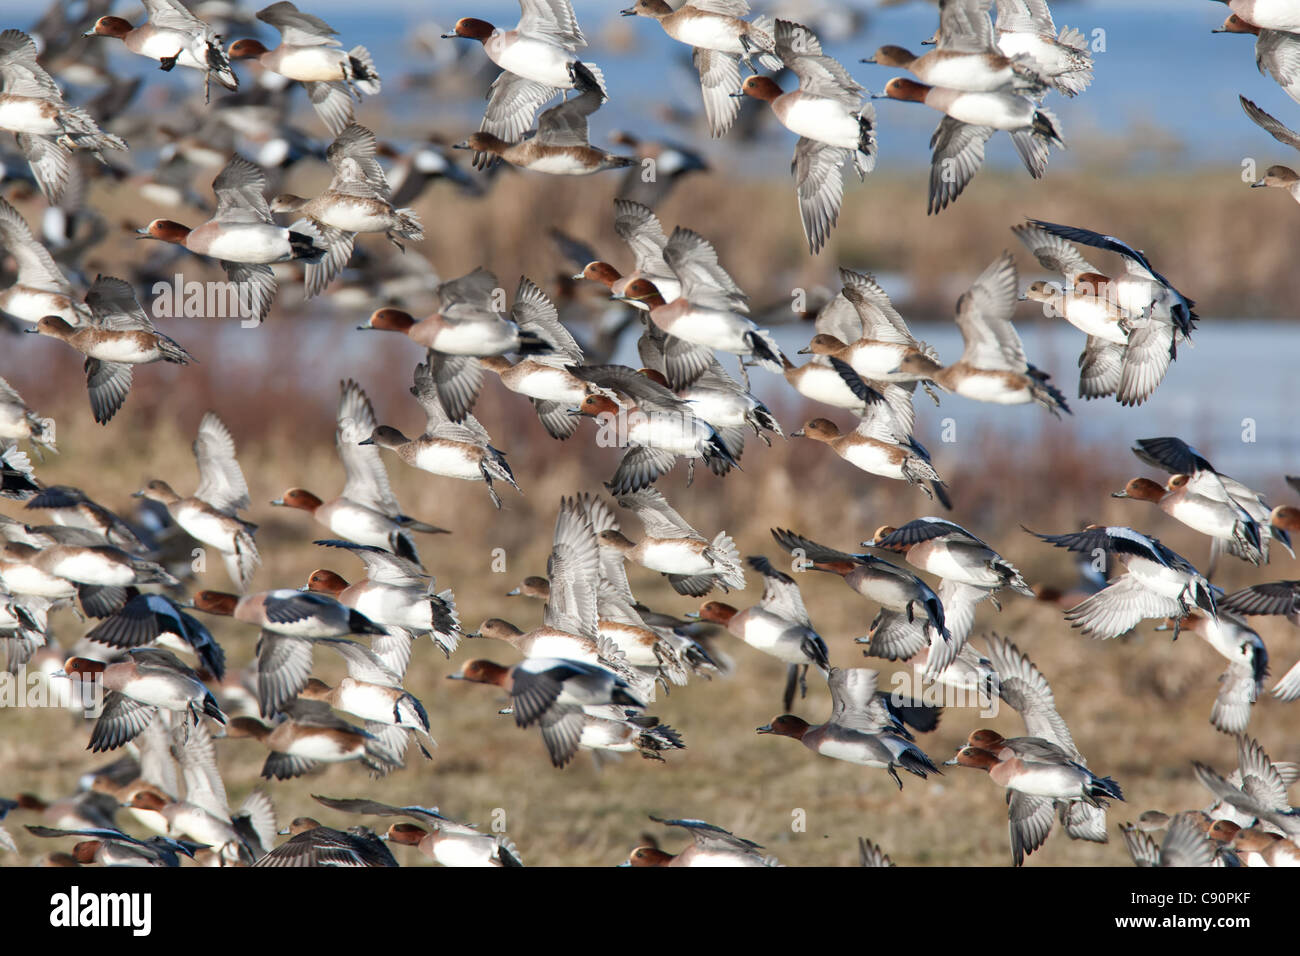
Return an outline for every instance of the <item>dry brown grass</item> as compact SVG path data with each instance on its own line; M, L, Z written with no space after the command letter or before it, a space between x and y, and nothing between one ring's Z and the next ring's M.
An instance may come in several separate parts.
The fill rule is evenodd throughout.
M355 765L336 766L309 780L268 783L257 778L264 754L253 741L223 741L218 749L233 802L258 785L269 789L283 821L305 813L341 827L361 821L315 805L310 793L437 805L453 816L486 824L499 806L528 864L613 865L649 829L648 813L702 817L759 841L789 864L848 864L856 861L855 836L870 835L901 864L1007 864L1004 793L982 775L955 767L928 782L907 775L902 793L885 774L818 757L789 740L758 736L753 729L778 714L783 667L726 637L735 676L675 690L651 709L683 733L688 747L660 764L629 757L598 772L584 753L564 772L550 768L538 736L495 714L501 699L487 688L445 682L444 676L473 655L512 661L505 645L471 642L448 663L426 643L417 646L407 684L427 705L438 746L430 763L411 750L407 769L376 782ZM1115 824L1152 807L1176 810L1209 802L1190 774L1192 758L1228 769L1236 757L1234 743L1207 723L1223 660L1192 636L1173 643L1146 624L1128 639L1097 643L1070 631L1055 608L1009 595L1001 615L982 605L976 631L1008 633L1044 669L1079 745L1095 769L1118 779L1130 800L1110 812L1112 843L1102 847L1053 836L1031 865L1126 864ZM456 532L420 541L426 564L455 594L467 627L496 614L528 627L540 621L540 606L502 596L521 576L543 572L558 498L579 489L597 490L615 466L615 452L593 448L588 425L566 445L545 439L526 405L492 387L479 410L510 453L525 497L505 490L506 510L495 512L482 488L389 465L405 510ZM1077 447L1058 429L1048 448L1015 447L983 435L972 446L942 449L957 505L953 518L985 537L1034 582L1070 584L1070 559L1018 530L1062 531L1092 519L1149 529L1194 561L1204 560L1204 540L1137 503L1107 497L1133 471L1123 446ZM705 532L729 528L743 551L782 558L767 529L784 525L839 547L852 547L881 525L933 512L919 491L861 474L807 441L778 442L771 450L750 442L741 472L722 481L703 473L688 492L679 472L660 483L670 500ZM265 561L254 587L297 586L319 565L357 577L356 562L307 543L324 532L305 515L269 508L266 501L296 483L331 494L342 482L332 445L332 402L310 397L293 416L269 416L270 401L293 390L269 375L267 392L254 387L255 374L217 403L238 438ZM173 410L149 412L143 396L133 395L121 422L106 430L90 422L78 382L45 409L59 416L62 452L41 467L46 481L76 483L109 506L126 508L129 492L153 475L190 488L193 465L187 449L199 411L192 395ZM68 794L82 770L107 762L84 751L90 725L62 711L0 711L0 793ZM865 632L875 609L828 576L810 573L799 578L814 619L838 666L871 666L851 639ZM921 746L937 760L946 759L970 730L987 723L1010 735L1022 728L1008 709L990 722L967 710L951 710ZM1256 706L1250 729L1278 759L1294 759L1294 708L1267 697ZM682 613L693 608L656 574L632 570L636 594L653 607ZM225 620L208 621L236 667L250 660L256 633ZM1300 654L1300 643L1283 623L1261 622L1278 677ZM1234 562L1224 567L1223 586L1298 576L1292 562L1282 555L1264 572ZM3 866L31 860L53 847L21 830L33 816L15 811L6 822L21 852L0 856ZM816 684L795 710L817 722L829 712L829 694ZM66 611L55 618L53 631L65 646L82 632ZM322 651L317 666L325 680L338 679L340 664ZM505 548L508 571L490 573L491 548ZM795 808L807 811L807 833L790 831ZM215 565L201 584L225 588L224 573ZM756 581L733 601L744 607L758 598ZM413 851L398 851L404 863L423 862Z

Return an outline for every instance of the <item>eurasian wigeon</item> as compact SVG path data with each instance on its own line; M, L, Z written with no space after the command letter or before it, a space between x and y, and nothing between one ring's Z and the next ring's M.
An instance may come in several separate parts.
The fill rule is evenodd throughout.
M176 734L170 753L175 755L185 786L184 800L170 799L157 788L136 788L126 806L156 814L166 822L168 836L184 836L207 847L226 864L251 864L272 846L276 829L274 807L264 792L253 790L237 812L232 813L218 766L212 738L205 726L200 725L184 735Z
M1197 606L1214 615L1216 608L1215 591L1205 577L1188 561L1153 538L1141 534L1128 527L1090 525L1081 531L1058 535L1031 534L1054 545L1073 552L1093 554L1103 552L1112 555L1125 565L1127 573L1113 579L1108 586L1066 612L1065 619L1091 637L1112 638L1122 635L1146 618L1179 618Z
M1094 807L1102 807L1108 799L1124 800L1120 787L1110 777L1098 777L1051 742L1034 738L1022 738L1023 743L1016 747L1007 746L1005 740L999 753L967 745L945 764L985 770L995 782L1009 791L1009 813L1013 859L1016 865L1021 865L1024 856L1041 846L1049 833L1056 801L1081 801Z
M1087 762L1074 742L1068 726L1056 708L1055 696L1047 679L1029 657L1006 638L993 634L986 641L988 656L995 675L994 692L1020 715L1028 737L1012 739L1043 741L1057 748L1075 763L1086 767ZM1070 839L1104 843L1108 839L1105 810L1086 801L1070 801L1056 804L1060 819ZM994 731L980 730L968 736L968 744L999 754L1007 740ZM1022 832L1027 838L1037 826L1029 822ZM1034 819L1050 822L1050 809L1041 817L1036 813ZM1042 839L1048 835L1044 829Z
M437 744L430 735L428 716L420 700L402 687L402 676L389 668L371 651L358 643L336 639L323 639L317 642L341 652L347 666L347 675L333 687L315 678L310 678L298 694L298 699L321 702L364 721L364 729L375 737L370 746L370 753L383 755L383 760L370 761L372 772L379 776L402 766L410 735L421 734L433 748ZM421 742L419 749L427 759L431 755Z
M733 95L741 86L739 63L742 59L753 69L752 58L756 53L765 69L780 70L782 61L775 55L776 45L771 18L759 16L747 21L742 18L750 12L747 0L730 0L722 4L709 0L689 0L675 6L664 0L638 0L634 5L621 11L622 16L639 16L656 20L668 36L693 48L693 62L699 74L707 122L713 137L721 137L730 129L736 118L739 106Z
M814 629L797 584L793 578L774 568L766 558L755 556L748 559L749 565L763 577L764 589L759 603L742 611L723 602L709 601L698 612L699 620L718 624L750 646L787 664L787 679L783 695L783 706L788 710L792 704L797 683L805 697L808 668L815 666L824 674L829 670L829 653L825 642Z
M1251 826L1258 822L1292 839L1300 837L1300 815L1287 799L1287 785L1280 772L1256 741L1239 736L1239 766L1227 780L1212 768L1198 761L1193 762L1194 773L1200 783L1212 792L1220 802L1212 809L1217 817L1228 817L1240 826ZM1289 776L1294 783L1294 771Z
M34 237L24 217L4 199L0 197L0 244L14 260L16 272L13 284L0 291L0 311L23 323L35 323L47 315L62 317L69 325L77 326L90 319L89 310L77 300L73 287L45 246Z
M1219 688L1209 719L1218 731L1231 734L1242 734L1248 726L1253 706L1262 692L1264 678L1269 674L1267 649L1259 635L1240 618L1221 609L1211 615L1194 608L1192 613L1187 614L1172 623L1179 633L1186 632L1198 635L1228 662L1228 669L1219 679Z
M670 361L666 370L671 385L676 388L687 384L707 366L713 349L747 358L755 364L779 374L783 371L781 351L770 333L736 310L733 292L721 286L699 265L717 259L712 245L696 232L678 226L663 249L664 260L679 280L681 291L680 296L669 303L653 282L639 278L629 283L622 294L623 298L639 301L648 306L651 320L668 335L698 347L694 354L682 360L680 372ZM742 364L742 381L748 388L748 377Z
M147 531L138 533L131 525L109 509L95 502L80 489L69 485L47 485L26 504L28 510L46 510L50 512L55 524L88 529L99 534L110 544L128 551L143 553L151 549L141 538L151 538Z
M927 631L933 631L949 643L944 607L937 594L921 579L901 568L870 554L850 554L827 547L789 530L772 529L772 535L777 544L798 559L801 567L840 575L848 587L863 597L881 605L881 610L873 623L873 628L904 622L915 628L921 647L928 642Z
M130 52L158 61L164 73L178 65L203 71L206 100L209 80L212 75L228 90L238 90L238 80L231 69L229 60L213 27L193 14L177 0L142 0L148 20L138 27L123 18L115 16L101 16L84 35L119 38Z
M363 389L352 378L341 382L335 434L336 449L345 469L346 480L342 493L326 502L305 488L292 488L270 504L306 511L337 536L359 544L384 549L418 564L420 558L410 533L445 534L449 531L404 515L395 497L378 448L358 444L378 427L372 403Z
M113 277L99 276L86 295L86 303L91 311L91 319L76 328L58 315L45 316L29 331L59 340L86 356L85 371L92 412L98 424L107 424L123 404L132 384L133 366L163 361L186 366L194 357L172 339L156 330L127 282Z
M225 652L202 623L182 610L174 601L162 594L136 593L119 609L101 621L85 635L88 640L125 650L156 644L172 651L182 650L195 654L203 670L219 681L225 677Z
M577 408L579 414L597 419L602 431L610 431L617 435L616 444L629 446L607 486L614 495L631 494L648 487L675 465L678 457L686 457L688 464L688 485L693 478L695 461L702 458L715 474L722 476L739 465L715 428L695 415L690 406L667 388L626 366L607 365L603 366L569 366L568 370L579 378L619 395L625 405L603 394L589 394Z
M230 46L229 55L230 60L255 59L266 69L302 83L315 110L330 131L336 134L353 121L353 98L359 98L357 90L373 96L381 91L381 80L369 51L359 44L346 52L335 38L338 33L319 17L299 11L289 0L281 0L257 12L257 18L278 30L281 36L281 43L271 51L255 39L239 39Z
M1121 824L1120 829L1127 850L1138 867L1208 867L1216 865L1219 851L1215 841L1206 831L1198 814L1194 812L1178 813L1169 820L1167 832L1160 844L1132 823Z
M179 854L193 858L198 846L187 841L177 841L161 835L155 835L146 840L141 840L112 827L99 827L72 829L28 825L27 830L34 836L48 838L71 836L91 837L76 844L72 855L76 864L97 863L106 866L145 867L178 867L180 863Z
M357 827L342 831L324 826L312 818L300 817L294 820L286 832L292 834L289 840L272 850L253 865L262 867L398 867L398 863L382 840L369 828Z
M1014 59L1027 55L1032 61L1036 75L1044 79L1052 88L1069 98L1084 91L1093 80L1093 64L1088 36L1078 28L1062 27L1058 33L1045 0L997 0L996 40L998 51Z
M942 578L938 593L943 604L946 623L953 639L960 643L970 635L976 606L987 598L1000 609L996 592L1004 587L1031 598L1034 593L1018 570L983 541L956 523L938 517L921 517L897 528L888 525L878 528L872 540L862 544L903 554L909 564Z
M1219 0L1226 4L1232 12L1244 20L1261 28L1279 30L1294 33L1300 33L1300 7L1292 0Z
M312 224L319 244L325 247L326 253L318 263L308 263L305 269L305 289L308 298L318 295L346 265L351 256L355 235L359 233L383 233L399 250L405 251L397 237L412 241L424 239L421 221L412 209L397 209L390 203L388 181L376 158L377 145L373 131L354 123L339 132L326 151L326 158L333 171L331 181L324 191L310 200L287 192L277 195L270 203L271 213L287 213L301 216Z
M380 774L388 771L397 761L377 736L336 716L327 703L299 698L290 700L279 709L284 718L271 727L252 717L233 717L224 732L227 738L254 738L270 750L261 772L263 778L285 780L297 777L317 769L320 764L359 761Z
M636 159L615 154L590 145L587 119L599 109L604 99L602 89L589 77L583 78L580 70L579 95L545 111L538 118L536 135L513 143L489 132L475 132L454 148L473 150L477 153L497 157L516 167L550 175L583 176L611 169L625 168L638 165Z
M1294 100L1300 103L1300 71L1297 67L1297 56L1300 52L1300 36L1286 31L1261 28L1244 20L1234 13L1228 16L1222 26L1210 32L1256 35L1255 56L1257 68L1261 74L1267 74Z
M887 770L901 791L903 785L896 766L925 779L930 773L942 773L928 756L897 728L901 725L877 691L878 672L865 668L831 668L827 678L832 697L832 715L826 723L814 726L792 714L783 714L767 725L757 728L758 733L792 737L816 753L855 764Z
M915 349L937 360L937 353L923 342L917 340L874 275L841 268L838 273L842 286L840 293L818 312L815 321L816 334L801 354L841 358L865 379L873 383L897 382L908 383L917 381L916 377L896 372L898 365L909 349Z
M651 814L650 820L666 825L686 829L693 839L693 844L677 854L670 854L654 846L643 844L633 849L624 865L635 867L741 867L780 866L776 859L758 852L763 849L761 845L701 820L693 819L664 819Z
M570 0L520 0L521 18L516 28L505 30L479 18L467 17L458 20L450 34L442 34L443 38L465 38L480 41L487 56L504 71L493 82L488 95L489 100L480 131L513 143L530 127L537 109L561 91L596 89L604 96L605 90L604 77L597 65L579 60L575 52L587 46L587 40L579 25ZM475 157L475 166L482 169L490 157L484 152Z
M4 379L0 377L0 441L12 441L27 440L37 447L56 452L54 420L40 416L26 404L19 393Z
M1020 299L1042 302L1046 314L1061 316L1088 336L1079 361L1079 396L1088 400L1113 395L1124 406L1140 405L1154 393L1175 357L1177 332L1170 319L1153 315L1150 309L1134 313L1120 304L1121 285L1094 267L1071 242L1036 225L1020 224L1012 229L1044 268L1064 277L1063 288L1044 282L1034 282Z
M236 154L212 182L218 205L211 219L192 229L173 220L156 219L137 231L138 235L182 246L192 252L219 260L234 288L236 301L228 303L244 319L265 320L274 300L277 282L269 264L290 261L318 262L327 251L311 235L275 225L265 196L266 176L262 169Z
M889 80L880 98L922 103L946 115L934 132L928 207L929 213L938 213L956 200L977 172L983 160L985 144L997 129L1008 132L1026 169L1035 180L1041 178L1046 168L1050 146L1064 147L1059 120L1029 97L1012 90L992 92L972 92L928 85L900 77Z
M453 592L449 589L438 590L435 579L410 560L378 548L336 540L318 540L315 544L348 550L366 566L366 578L350 585L335 573L325 570L314 571L308 582L309 590L331 593L340 603L357 610L375 623L419 634L427 633L447 657L458 647L461 630Z
M833 421L816 417L791 434L791 438L804 437L829 445L837 455L867 473L904 481L918 487L930 497L938 497L945 507L951 507L943 481L933 466L928 452L909 432L908 424L900 422L886 398L867 383L846 363L837 358L830 358L830 365L866 407L853 432L844 433Z
M633 692L647 700L653 699L653 682L631 665L620 646L609 646L600 633L598 592L610 575L621 576L621 567L615 571L606 566L592 520L590 502L585 496L561 499L548 566L552 579L541 627L525 632L508 622L495 618L487 620L473 636L501 640L511 644L527 657L559 659L608 668L628 682ZM571 752L552 752L556 760L571 756Z
M935 86L974 92L993 92L1008 88L1033 90L1043 84L1032 64L1017 60L1000 52L974 49L973 41L968 49L947 45L919 56L898 45L883 45L869 58L864 58L860 62L907 70L920 81Z
M525 728L538 723L553 764L561 768L576 752L586 721L583 707L614 704L643 710L645 704L631 694L627 682L606 667L574 660L535 657L525 659L510 668L485 660L467 661L458 673L448 675L448 679L495 685L511 695L513 715L517 726Z
M716 587L744 589L745 581L735 543L725 531L720 532L710 541L697 531L671 507L661 493L651 487L618 497L618 505L634 512L646 530L641 541L634 543L617 530L602 531L599 536L601 546L613 548L628 560L664 574L677 593L699 597Z
M446 314L438 313L410 327L408 337L429 344L435 385L443 404L453 421L461 421L471 411L481 391L484 369L496 373L507 388L532 399L540 420L553 437L566 438L576 427L579 419L568 411L593 390L565 370L567 365L583 363L583 351L561 322L555 304L529 277L521 276L513 304L505 316L498 314L505 301L498 303L499 288L493 289L489 300L478 299L479 309L468 301L451 305ZM389 309L380 324L404 324L404 320ZM511 363L502 353L512 351L520 353L517 362Z
M86 150L106 164L101 151L106 149L125 150L128 146L119 137L103 132L88 111L67 104L59 87L37 61L38 51L32 38L21 30L9 29L0 34L0 114L0 129L13 133L45 198L52 204L59 202L73 172L72 150Z
M461 422L452 421L443 406L430 368L434 358L430 351L429 359L415 369L415 383L411 391L426 412L426 427L417 439L409 439L394 427L380 426L358 444L372 445L391 450L412 467L437 475L471 481L484 481L495 508L502 508L501 499L493 487L493 479L503 481L521 493L503 453L490 445L490 436L474 416L466 414Z
M444 356L480 357L515 352L533 352L545 346L536 333L519 327L501 299L501 284L493 273L480 267L465 275L438 285L434 292L435 308L433 314L420 321L403 310L388 307L375 311L361 328L401 332L415 342ZM467 369L475 367L466 362Z
M742 385L729 376L714 357L691 383L675 390L676 394L692 408L695 414L714 428L737 460L742 456L746 431L750 429L770 447L771 440L763 431L770 431L783 436L782 428L769 408ZM651 322L643 331L638 341L638 351L646 366L641 373L669 388L666 373L669 353L675 341Z
M153 479L136 495L164 505L175 522L196 540L215 549L220 553L230 579L241 592L246 590L262 560L253 537L257 526L239 517L237 512L250 506L247 483L236 458L236 447L228 428L214 412L208 411L201 420L193 449L199 473L199 483L194 493L187 497L180 496L164 481Z
M1161 510L1181 523L1210 537L1216 550L1224 550L1257 565L1263 562L1259 527L1250 516L1231 498L1216 473L1204 471L1191 475L1172 475L1164 487L1148 478L1132 478L1120 492L1113 493L1111 497L1135 499L1157 504ZM1212 572L1216 561L1213 556L1208 569Z
M824 54L819 39L806 26L786 20L775 21L775 51L785 67L799 78L799 89L787 93L771 78L757 75L747 78L740 90L745 94L768 103L774 115L786 128L800 136L792 164L803 227L812 255L820 252L837 220L843 199L842 164L850 158L861 181L874 167L877 147L875 108L863 98L864 90L838 61Z
M159 648L139 648L128 651L125 660L108 664L79 657L68 658L64 668L68 674L91 675L107 689L101 714L92 733L89 749L95 752L111 750L124 745L141 732L156 716L160 708L179 713L197 724L205 714L225 724L226 719L212 694L200 681L197 675L170 652Z
M1017 272L1014 260L1009 252L1005 252L985 270L959 299L956 308L956 322L963 338L964 348L961 359L947 367L919 349L909 349L895 371L926 379L945 390L974 400L1007 405L1037 403L1058 417L1061 411L1070 412L1064 397L1050 382L1048 375L1026 361L1023 345L1011 321L1017 299Z
M423 826L399 823L391 825L383 838L390 842L417 847L420 852L444 866L453 867L493 866L498 867L519 867L523 865L514 843L503 833L481 833L471 825L461 824L444 816L435 808L412 806L397 807L365 799L333 798L313 795L313 799L327 807L345 812L382 816L400 816L418 820Z
M1139 439L1131 450L1144 463L1161 469L1172 475L1184 475L1192 478L1206 472L1214 475L1228 496L1255 524L1259 532L1259 543L1262 559L1267 560L1270 541L1277 541L1292 555L1289 530L1300 530L1300 523L1287 520L1287 511L1275 516L1276 509L1271 509L1261 492L1255 491L1238 480L1217 471L1206 458L1193 447L1175 436ZM1289 529L1288 524L1298 525Z
M1110 279L1107 291L1114 297L1114 301L1132 316L1144 317L1166 326L1172 323L1183 340L1188 340L1198 317L1194 311L1195 302L1174 288L1165 277L1155 270L1144 253L1120 239L1081 227L1068 226L1029 218L1029 224L1059 238L1117 254L1123 259L1124 273ZM1170 337L1170 349L1180 339Z

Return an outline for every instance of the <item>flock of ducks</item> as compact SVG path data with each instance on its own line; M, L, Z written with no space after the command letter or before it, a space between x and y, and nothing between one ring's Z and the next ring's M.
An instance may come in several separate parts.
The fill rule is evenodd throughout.
M266 790L230 807L215 753L250 738L267 750L261 776L276 782L353 761L378 778L405 768L410 744L431 760L431 716L404 684L427 651L463 658L451 678L495 688L518 730L538 735L550 764L564 769L580 751L672 761L686 738L651 712L658 695L729 671L720 632L787 665L781 710L756 733L793 738L823 757L925 780L953 766L980 770L1007 793L1011 860L1020 866L1059 822L1069 839L1107 842L1107 809L1126 795L1079 752L1044 673L1008 638L975 636L976 609L1011 596L1048 598L979 536L943 516L924 515L840 550L783 527L770 533L795 570L836 574L875 610L863 655L910 663L919 680L1009 704L1024 721L1022 738L976 728L952 759L936 761L917 738L937 728L941 707L880 690L877 670L833 666L794 577L713 526L699 531L654 485L684 459L690 485L699 463L721 478L739 470L746 439L811 438L864 473L909 483L945 509L955 492L914 434L915 392L1070 413L1066 397L1028 357L1011 319L1019 301L1035 301L1085 334L1077 394L1136 406L1151 397L1195 327L1194 304L1128 242L1084 228L1030 219L1011 230L1055 281L1022 285L1013 254L999 254L955 306L965 350L950 364L915 336L873 275L844 268L797 366L761 325L709 239L685 225L668 232L648 202L625 195L614 202L614 230L628 248L624 269L580 245L575 280L602 286L641 328L638 369L590 357L542 286L521 276L512 298L487 268L436 284L429 315L379 307L360 328L402 334L420 349L410 391L424 417L415 436L380 421L359 382L341 382L334 437L347 482L336 496L294 486L270 504L307 513L321 528L322 564L305 582L253 590L263 560L234 436L214 411L202 417L193 446L199 483L183 496L173 474L145 482L135 516L123 518L76 487L43 481L42 455L57 451L53 427L0 378L0 496L22 504L23 519L0 515L0 641L8 672L37 668L69 703L90 682L105 694L86 746L119 758L85 775L73 797L0 799L0 815L40 814L31 834L72 842L46 859L57 865L395 866L394 843L446 865L522 866L511 838L448 819L435 808L316 796L331 811L403 821L338 831L303 815L281 832ZM1063 603L1065 620L1092 638L1117 638L1145 621L1199 636L1229 661L1209 719L1239 742L1239 766L1229 775L1195 765L1215 801L1207 810L1145 813L1119 830L1138 865L1297 865L1300 815L1286 797L1300 766L1273 760L1246 731L1269 672L1267 650L1247 618L1282 614L1300 626L1300 585L1264 582L1228 595L1209 582L1222 555L1263 566L1300 530L1300 508L1270 505L1178 438L1140 439L1134 454L1169 478L1134 477L1116 496L1146 502L1211 540L1206 570L1129 526L1032 535L1081 556L1085 595ZM417 156L394 187L380 160L393 154L353 117L355 103L382 90L378 68L364 46L345 50L329 24L283 0L255 14L281 34L278 47L223 35L176 0L147 0L142 24L104 13L62 36L117 38L130 53L199 72L213 112L211 80L235 92L242 62L301 85L333 141L322 153L334 177L318 196L267 195L269 162L219 159L211 218L196 226L156 218L137 233L218 261L237 291L240 317L261 322L276 302L280 263L299 263L307 298L325 293L350 264L357 234L383 234L399 249L424 237L410 181L432 171L461 183L445 154ZM529 630L496 616L467 631L452 590L438 587L419 554L447 530L405 513L391 490L386 460L442 478L482 483L496 508L525 484L473 412L489 373L530 404L544 431L563 442L592 420L596 444L624 449L604 495L581 491L559 500L546 576L529 576L511 593L543 601L542 624ZM910 72L885 84L883 98L923 103L945 114L934 136L929 212L943 211L968 185L995 130L1006 131L1035 179L1062 133L1043 96L1081 94L1093 77L1088 45L1078 30L1057 30L1043 0L988 0L943 0L930 53L883 45L867 62ZM798 139L792 165L809 249L819 253L840 213L845 162L864 178L878 157L874 99L801 23L749 16L745 0L639 0L622 14L647 19L692 51L710 132L728 134L743 96L761 99ZM577 58L587 43L568 0L524 0L514 29L463 17L445 37L475 40L498 69L479 130L459 144L484 176L500 161L540 174L575 176L663 160L667 172L700 168L675 147L620 137L635 158L592 147L587 122L608 97L601 67ZM197 359L154 326L131 282L104 274L81 286L12 204L0 199L0 241L17 267L0 305L14 329L55 338L82 355L92 417L107 426L128 398L136 365ZM37 191L52 205L85 176L78 158L128 149L90 110L72 106L40 61L58 53L58 34L0 33L0 128L13 133ZM760 845L700 820L653 818L692 837L677 855L648 837L627 856L628 866L775 865ZM1257 33L1259 63L1293 93L1283 51L1300 27L1300 4L1235 0L1224 31ZM782 377L799 396L858 417L852 431L817 416L789 433L750 389L751 368ZM635 597L628 565L659 574L699 609L684 617L651 609ZM254 665L235 673L204 622L224 616L258 634ZM820 725L792 712L811 677L828 685L833 709ZM319 650L341 656L348 675L332 687L313 675ZM1300 138L1243 98L1248 114L1282 141L1300 147ZM709 597L744 590L757 576L763 596L748 608ZM468 639L499 642L510 664L463 652ZM1283 702L1300 699L1300 663L1271 688ZM76 619L90 626L68 651L55 636ZM886 853L862 839L863 865L892 865ZM228 590L214 590L207 555L220 556ZM1091 264L1083 248L1116 257L1109 272ZM20 354L23 336L7 336L6 358ZM124 832L122 811L150 837ZM1256 185L1281 185L1276 166Z

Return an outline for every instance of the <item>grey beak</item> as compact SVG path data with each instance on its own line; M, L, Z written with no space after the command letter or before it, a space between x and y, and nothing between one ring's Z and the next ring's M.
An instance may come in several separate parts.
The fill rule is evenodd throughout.
M356 443L361 446L367 446L375 444L372 438L367 438Z

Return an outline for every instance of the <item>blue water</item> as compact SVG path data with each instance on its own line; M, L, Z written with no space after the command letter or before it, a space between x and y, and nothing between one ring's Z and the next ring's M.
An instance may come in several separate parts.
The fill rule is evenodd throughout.
M1224 164L1225 174L1237 176L1243 156L1257 156L1263 166L1283 159L1287 152L1244 117L1236 98L1240 91L1294 127L1300 124L1300 108L1255 69L1252 37L1211 34L1226 14L1226 7L1206 0L1053 3L1057 26L1076 26L1105 47L1095 54L1095 81L1085 95L1069 101L1053 93L1045 104L1059 115L1067 143L1084 144L1099 134L1132 138L1127 160L1133 166L1149 166L1172 154L1179 165ZM431 73L484 64L485 56L468 41L435 39L460 16L470 14L512 25L518 18L518 4L499 0L381 0L360 4L348 0L302 3L302 7L326 16L348 44L363 43L372 50L385 78L384 105L399 120L472 129L483 104L475 98L453 103L439 93L402 90L396 79L406 72ZM592 121L593 141L619 127L650 135L689 136L653 116L655 106L666 104L699 110L699 88L685 48L668 39L657 25L643 18L620 18L621 0L579 0L575 5L591 45L584 55L603 66L612 100ZM895 71L857 62L886 42L918 49L938 21L933 5L916 3L878 11L865 1L838 5L870 11L864 29L852 37L821 36L828 53L842 60L868 90L879 91ZM908 169L928 161L928 138L939 115L916 103L878 102L882 169ZM746 150L741 160L746 171L786 175L794 138L771 122L765 136L772 149ZM177 71L167 78L114 45L113 64L124 71L150 73L152 82L198 82L188 71ZM0 10L5 25L30 26L32 6L4 0ZM1006 137L999 135L989 147L990 164L1019 165ZM695 140L710 156L734 158L732 143ZM1052 156L1052 165L1066 168L1078 162L1068 151ZM1153 151L1152 127L1167 135L1166 152ZM610 37L630 39L629 49L611 49ZM300 100L304 126L310 124L308 107Z

